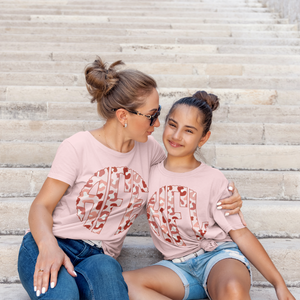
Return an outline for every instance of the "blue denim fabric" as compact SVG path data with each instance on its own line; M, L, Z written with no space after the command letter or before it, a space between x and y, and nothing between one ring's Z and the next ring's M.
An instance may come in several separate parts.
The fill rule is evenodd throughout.
M71 277L63 265L59 272L57 284L54 289L49 288L47 292L37 297L34 291L33 278L38 253L38 248L33 238L31 233L27 233L24 237L19 251L18 270L20 279L24 287L31 299L64 300L101 300L116 299L129 300L128 293L128 289L122 275L122 266L113 258L104 254L102 249L90 245L80 240L64 239L57 238L58 244L70 259L74 266L77 274L77 278Z
M220 261L224 259L235 259L240 261L245 264L249 272L249 275L252 282L252 276L249 262L239 249L236 243L232 242L225 242L214 250L209 252L206 252L197 257L189 259L188 261L180 263L173 263L172 261L162 260L154 265L159 265L164 266L174 271L181 279L185 288L185 295L183 300L202 299L210 298L207 289L207 280L210 272L214 265Z

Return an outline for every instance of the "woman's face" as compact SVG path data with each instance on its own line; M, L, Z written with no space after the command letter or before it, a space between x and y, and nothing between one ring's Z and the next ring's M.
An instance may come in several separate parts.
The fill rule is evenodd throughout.
M136 111L142 114L142 115L137 115L132 113L128 113L128 120L127 122L128 126L126 129L127 132L133 140L140 142L145 142L148 140L148 136L154 132L154 128L161 126L158 117L155 122L150 127L150 121L147 117L143 116L144 115L154 115L157 111L159 107L159 96L157 90L153 88L153 91L146 98L143 105L139 107Z

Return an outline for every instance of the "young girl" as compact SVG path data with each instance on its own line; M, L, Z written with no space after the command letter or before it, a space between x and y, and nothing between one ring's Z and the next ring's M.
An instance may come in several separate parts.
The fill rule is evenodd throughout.
M209 298L215 300L250 299L251 274L249 260L275 288L279 300L295 300L287 288L283 279L275 267L262 246L252 233L243 225L238 215L225 216L216 206L219 201L229 195L228 188L228 182L221 172L197 160L194 156L194 152L206 143L210 136L210 127L212 120L212 112L220 105L217 96L200 91L191 97L183 98L174 103L166 118L166 122L163 139L168 155L164 161L151 168L149 186L149 198L147 206L147 215L153 240L156 247L164 256L165 260L149 267L124 273L124 278L128 285L130 299L175 299L198 299Z

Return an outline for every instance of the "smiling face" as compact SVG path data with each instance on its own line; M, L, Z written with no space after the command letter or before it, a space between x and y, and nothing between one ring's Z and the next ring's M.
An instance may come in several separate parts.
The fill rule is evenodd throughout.
M159 106L159 96L157 90L153 89L152 93L147 96L142 106L138 107L137 111L142 114L142 115L137 115L133 113L127 113L128 122L128 126L126 129L127 134L129 134L131 139L140 142L145 142L148 140L148 136L153 133L155 127L161 126L158 118L150 127L150 121L147 117L143 115L154 115L157 111Z
M201 147L208 139L210 135L210 131L203 137L203 129L201 112L195 107L182 104L176 107L170 115L166 123L163 135L163 141L166 148L169 156L184 158L192 157L197 147Z

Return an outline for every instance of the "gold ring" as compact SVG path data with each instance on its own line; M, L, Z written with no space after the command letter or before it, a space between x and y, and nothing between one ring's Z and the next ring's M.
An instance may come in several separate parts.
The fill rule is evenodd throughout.
M43 272L44 270L43 269L39 269L38 272Z

